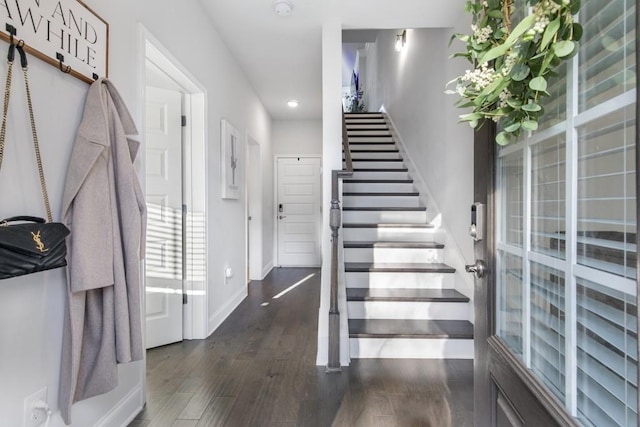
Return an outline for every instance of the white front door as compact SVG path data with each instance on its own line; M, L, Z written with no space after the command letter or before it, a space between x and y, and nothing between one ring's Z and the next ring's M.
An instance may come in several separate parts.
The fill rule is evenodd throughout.
M182 180L181 93L177 91L147 87L146 95L146 200L148 208L146 263L146 347L151 348L183 340L183 253Z
M278 224L278 263L282 266L319 266L321 262L319 241L321 218L321 191L320 158L311 158L298 157L294 158L278 158L278 180L276 213Z

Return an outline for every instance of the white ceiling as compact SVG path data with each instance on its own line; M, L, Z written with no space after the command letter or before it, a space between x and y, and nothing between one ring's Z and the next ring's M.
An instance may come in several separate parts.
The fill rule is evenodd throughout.
M292 0L295 8L289 17L277 16L273 11L273 0L200 0L209 14L215 27L233 54L268 111L274 120L321 119L321 35L323 22L341 22L345 29L373 29L450 27L463 12L465 0ZM298 99L301 105L296 109L290 109L285 103L291 99Z

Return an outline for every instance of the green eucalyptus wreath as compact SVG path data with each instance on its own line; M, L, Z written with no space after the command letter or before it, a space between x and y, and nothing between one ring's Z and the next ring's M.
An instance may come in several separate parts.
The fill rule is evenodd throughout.
M499 124L501 130L496 137L496 142L502 146L516 140L522 130L535 131L538 127L538 120L544 112L542 98L549 95L547 91L548 78L557 74L554 70L564 61L577 53L577 43L582 35L582 27L572 18L580 9L580 0L522 0L529 13L512 29L511 21L515 8L513 0L467 0L466 11L473 15L472 34L454 34L451 40L458 39L466 44L466 52L456 53L453 57L465 57L475 66L446 85L456 84L455 90L447 90L447 93L458 94L462 98L455 103L460 108L472 107L472 112L460 116L460 122L467 122L475 129L483 119L491 119Z

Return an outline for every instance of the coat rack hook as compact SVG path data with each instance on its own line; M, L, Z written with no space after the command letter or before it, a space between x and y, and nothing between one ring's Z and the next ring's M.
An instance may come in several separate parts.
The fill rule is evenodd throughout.
M14 43L14 36L16 36L17 32L16 28L13 25L6 23L5 26L6 31L9 33L10 39L10 44L13 45Z
M99 79L99 78L98 74L94 73L92 75L94 81Z
M71 66L65 65L63 64L64 60L64 56L60 53L56 53L56 59L58 59L59 64L59 68L61 72L66 73L70 73L71 71Z

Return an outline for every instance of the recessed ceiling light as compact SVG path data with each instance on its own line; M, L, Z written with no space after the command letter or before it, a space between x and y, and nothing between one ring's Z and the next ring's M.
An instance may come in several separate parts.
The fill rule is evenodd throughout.
M291 13L293 9L293 3L289 0L276 0L274 4L274 12L279 16L289 16Z
M294 108L298 107L299 103L297 100L289 100L287 104L290 108Z

